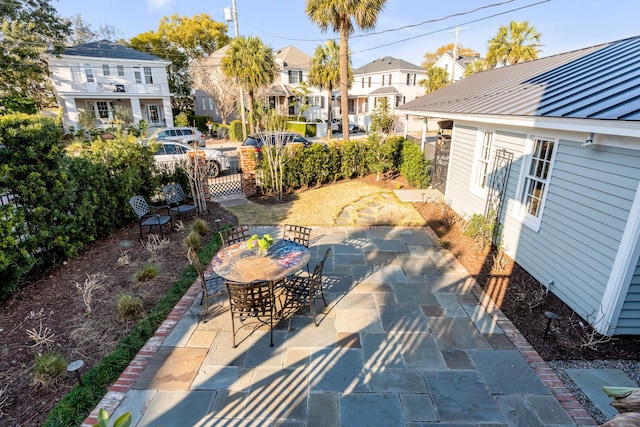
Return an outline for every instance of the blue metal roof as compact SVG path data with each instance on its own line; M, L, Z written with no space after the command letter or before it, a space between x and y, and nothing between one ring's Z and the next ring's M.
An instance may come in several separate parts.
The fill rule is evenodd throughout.
M640 36L626 39L478 73L397 107L404 112L418 112L571 118L622 120L640 120Z

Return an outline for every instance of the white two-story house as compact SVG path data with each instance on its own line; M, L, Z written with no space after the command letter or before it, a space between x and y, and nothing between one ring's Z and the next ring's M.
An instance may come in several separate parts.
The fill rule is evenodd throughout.
M350 119L364 129L368 129L370 122L369 114L373 111L381 98L387 98L393 115L396 108L402 104L411 101L424 94L424 89L419 83L426 76L423 68L401 59L386 56L375 60L363 66L353 70L353 84L349 91L348 110ZM405 121L396 119L396 131L404 131ZM410 126L420 130L422 124L418 122L409 121Z
M106 40L71 47L67 47L60 56L50 56L49 61L51 77L58 101L63 110L63 125L66 131L72 126L78 129L78 116L80 112L87 109L93 112L97 118L99 127L106 128L112 124L114 108L119 105L132 109L135 124L144 118L151 127L173 126L173 119L171 101L166 68L171 62Z
M457 57L454 61L454 55L450 52L446 52L434 63L433 67L439 67L445 69L447 72L449 77L449 81L454 82L462 79L467 68L476 61L482 61L483 59L478 56L457 55Z
M293 46L289 46L274 51L274 58L277 68L275 80L266 93L270 107L275 108L279 114L293 116L300 112L300 103L297 98L299 91L300 84L307 81L312 58L307 54ZM328 103L332 101L327 99L327 92L315 87L308 85L306 87L309 92L306 97L307 106L302 114L307 121L323 118L328 119Z

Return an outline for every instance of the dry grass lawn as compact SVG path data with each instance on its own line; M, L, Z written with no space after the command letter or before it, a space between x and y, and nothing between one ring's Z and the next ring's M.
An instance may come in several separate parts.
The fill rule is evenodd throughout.
M321 226L326 225L335 225L335 220L346 206L358 206L363 198L376 194L387 193L393 194L391 191L359 181L352 180L294 193L289 202L277 203L254 203L226 208L236 216L239 224L254 225L282 225L286 223L290 223ZM393 218L386 217L381 220L380 225L394 225L398 226L419 225L424 225L424 220L411 203L402 203L394 195L389 203L393 203Z

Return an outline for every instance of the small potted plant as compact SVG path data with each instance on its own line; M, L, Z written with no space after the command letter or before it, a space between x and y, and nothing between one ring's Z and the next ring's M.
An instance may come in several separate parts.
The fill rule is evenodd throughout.
M261 255L266 255L268 249L274 241L273 237L269 234L264 234L260 239L258 234L253 234L247 242L247 247L254 249L255 253Z

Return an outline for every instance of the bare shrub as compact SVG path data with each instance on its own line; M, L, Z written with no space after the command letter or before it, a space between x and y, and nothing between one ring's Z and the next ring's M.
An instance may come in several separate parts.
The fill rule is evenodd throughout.
M500 273L504 273L506 269L511 262L511 258L507 256L503 250L499 250L495 253L493 253L493 268L495 272Z
M103 280L107 277L102 273L98 273L91 275L87 274L87 279L81 284L77 282L73 282L75 286L82 295L84 304L86 308L85 315L89 315L92 311L91 307L92 297L94 292L98 290L103 288Z
M34 328L26 331L30 339L35 342L29 347L33 348L41 346L45 346L48 347L55 343L54 337L55 333L48 327L43 328L42 321L40 321L39 329L37 330Z
M168 238L161 239L158 235L154 234L149 234L146 243L142 242L143 247L149 252L150 252L151 256L149 261L153 262L158 260L159 252L163 249L169 246L170 242Z
M117 261L118 265L122 267L130 265L131 262L129 252L127 251L123 251L120 256L119 256Z

